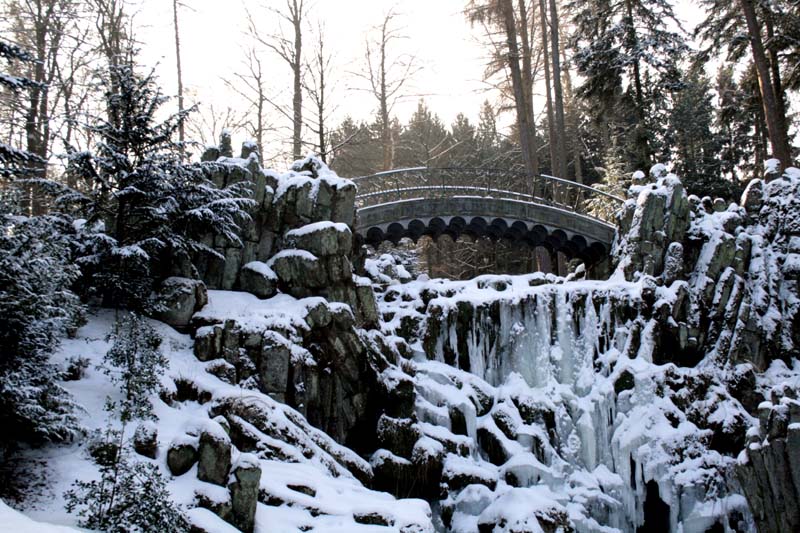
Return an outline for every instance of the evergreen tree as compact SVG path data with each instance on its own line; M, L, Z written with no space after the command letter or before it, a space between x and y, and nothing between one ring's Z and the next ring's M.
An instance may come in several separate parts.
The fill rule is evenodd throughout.
M722 178L720 161L718 157L720 150L720 142L713 130L714 118L710 82L703 72L701 66L696 66L688 72L686 79L686 87L677 94L669 118L667 141L671 147L675 173L680 176L689 193L700 196L723 197L732 201L736 192L731 181Z
M10 185L36 171L31 162L41 163L38 157L0 142L0 423L4 429L0 438L0 460L22 442L37 444L47 441L57 441L70 438L75 426L71 401L66 391L57 384L57 371L50 362L50 356L57 346L61 336L77 327L82 319L82 306L70 287L79 273L71 258L74 230L70 218L63 216L43 216L29 217L19 214L18 196ZM30 61L31 57L18 47L0 41L0 56L7 61ZM0 85L14 92L33 83L29 80L0 72Z
M37 443L63 440L71 436L75 421L71 413L72 403L67 394L57 383L58 372L50 362L50 357L64 334L76 328L82 320L82 307L77 297L69 288L78 275L78 270L71 260L71 224L67 218L55 216L26 217L5 213L0 216L0 347L0 424L5 428L0 437L0 448L6 451L19 442Z
M451 132L452 146L448 154L447 160L447 166L468 167L474 167L480 164L477 151L476 128L463 113L459 113L451 127Z
M30 152L16 148L0 141L0 189L6 187L12 178L22 178L35 173L45 163L42 158ZM34 61L34 57L19 47L0 39L0 57L6 64L6 70L17 62L29 63ZM0 86L15 96L23 89L40 86L41 85L27 78L0 71Z
M168 365L168 361L159 349L162 339L146 319L134 313L129 313L117 319L109 339L114 344L104 357L104 372L111 377L112 381L120 386L123 398L119 405L113 406L118 409L121 422L126 423L132 420L153 418L152 407L149 397L160 389L160 378L164 370Z
M716 109L715 125L718 132L719 145L720 170L723 175L735 183L745 182L748 175L755 175L755 160L763 161L766 154L763 146L756 137L756 122L760 101L751 94L747 94L743 87L735 80L732 66L720 66L716 81L716 91L718 98L718 105ZM760 173L762 167L758 167Z
M627 154L629 169L648 168L656 151L654 141L663 133L662 126L652 115L655 109L654 97L681 88L679 62L688 49L680 32L669 30L669 21L680 27L673 11L672 4L666 0L592 0L573 4L575 31L572 42L576 49L574 61L585 82L577 90L577 95L591 100L595 106L594 121L598 127L608 130L601 133L607 148L613 136L619 137Z
M407 167L426 166L435 167L440 165L451 144L450 137L445 127L437 115L431 112L423 100L419 100L417 109L400 135L399 149L396 158L398 167Z
M238 224L249 218L246 212L254 203L245 197L251 194L251 183L245 181L220 190L206 177L210 164L188 164L182 160L180 145L172 140L187 113L183 111L160 122L156 119L159 108L165 101L151 74L140 76L130 63L111 67L104 82L107 117L96 117L88 131L100 139L94 152L77 152L70 155L68 171L74 178L91 184L90 193L69 191L61 196L60 203L75 209L87 219L87 227L103 230L87 245L81 263L87 277L87 284L114 305L141 309L147 306L147 299L156 281L174 272L158 270L160 266L178 265L182 275L196 276L192 258L201 252L220 255L200 241L202 234L215 233L235 243L239 242Z
M355 177L369 175L381 166L381 152L380 139L372 135L374 129L364 122L358 123L348 115L331 134L329 158L331 168L344 177Z

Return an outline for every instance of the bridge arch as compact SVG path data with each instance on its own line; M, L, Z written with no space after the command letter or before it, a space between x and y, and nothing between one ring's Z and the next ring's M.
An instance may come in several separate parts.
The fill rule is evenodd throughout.
M368 244L377 246L386 241L397 243L405 237L417 242L423 235L436 239L445 234L456 240L464 234L475 238L505 239L533 247L543 246L552 253L561 252L569 259L578 258L590 265L608 256L616 231L615 225L595 215L589 208L593 202L600 201L615 207L622 203L622 199L580 184L548 176L539 176L532 180L521 180L518 175L509 176L507 172L489 169L441 169L422 167L385 172L354 179L359 188L356 199L358 210L356 233ZM511 189L499 189L492 184L517 184Z

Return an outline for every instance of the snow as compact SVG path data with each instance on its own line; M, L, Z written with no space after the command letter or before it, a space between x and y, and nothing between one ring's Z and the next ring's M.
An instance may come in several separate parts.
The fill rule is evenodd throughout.
M351 451L335 442L322 432L310 426L300 414L260 393L225 383L205 371L206 363L197 360L192 352L193 340L163 324L151 321L164 339L162 347L171 364L163 380L168 390L174 389L176 380L189 381L201 391L208 391L218 401L233 398L263 412L276 436L267 435L251 425L243 424L267 446L279 448L290 460L265 459L251 453L235 454L234 464L250 466L258 464L262 471L261 490L286 502L277 506L257 505L256 532L300 531L310 527L319 532L353 532L400 531L413 525L422 533L433 533L430 508L426 501L412 499L398 500L388 494L367 489L356 479L348 468L370 469L369 464ZM132 453L134 460L151 462L161 469L174 500L187 508L190 522L210 532L229 533L237 530L209 511L193 507L196 495L201 494L213 501L224 501L228 489L197 480L197 465L180 477L172 477L166 467L166 452L171 443L184 442L196 445L200 432L209 432L222 439L229 438L221 425L209 417L209 406L190 401L167 404L155 395L152 400L157 421L145 424L148 430L156 429L159 443L155 461ZM98 477L97 467L85 452L85 441L79 440L70 445L48 447L30 452L31 458L47 461L48 488L26 504L25 516L0 503L0 529L25 533L75 531L76 516L65 513L63 495L75 479L89 480ZM107 421L102 411L107 397L118 399L119 391L96 366L110 346L106 338L114 321L114 311L102 311L90 318L74 339L66 339L54 357L57 364L64 364L71 356L82 355L91 361L84 378L63 384L83 408L79 420L87 431L105 428ZM299 300L281 295L262 302L248 294L229 291L209 291L209 305L204 308L204 320L220 319L227 314L255 326L269 313L282 313L290 320L299 320L309 307L323 300L319 298ZM357 523L355 515L377 513L389 519L393 526L385 528ZM292 490L291 486L305 486L315 489L314 497ZM128 439L133 435L133 428L128 428ZM37 523L32 520L44 520L48 523Z
M347 179L341 178L319 159L310 156L306 159L297 161L293 163L292 168L300 168L310 163L316 168L317 178L312 178L309 171L298 172L294 170L281 174L275 173L271 174L277 179L278 183L273 202L277 202L291 189L303 189L308 188L308 195L311 200L316 201L320 185L323 182L335 190L341 190L350 187L355 187L354 182Z
M56 525L48 523L35 521L10 507L0 499L0 521L1 529L10 533L74 533L79 530L69 527Z
M251 270L256 273L260 274L266 278L272 280L277 280L277 276L275 273L266 263L258 261L253 261L246 264L241 268Z
M249 331L261 331L266 329L303 330L308 329L305 319L310 309L318 305L327 303L325 299L320 297L313 297L298 299L286 294L278 294L268 299L263 300L247 292L209 290L208 295L209 302L202 310L194 315L194 319L203 323L215 323L222 324L227 320L234 320L242 328Z
M779 159L774 158L770 158L764 162L764 169L766 174L775 174L779 173L782 165Z
M338 232L351 232L347 224L341 223L336 223L329 221L314 222L316 223L307 224L299 228L291 230L286 233L286 238L297 237L310 234L324 229L333 228Z
M279 252L271 257L267 263L267 266L271 268L275 263L278 259L286 257L296 257L308 261L316 262L319 259L312 253L305 250L295 249L284 249Z

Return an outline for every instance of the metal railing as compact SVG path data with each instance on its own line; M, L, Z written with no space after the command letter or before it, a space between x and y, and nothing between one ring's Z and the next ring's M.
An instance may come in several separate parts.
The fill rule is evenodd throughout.
M381 172L352 179L358 187L356 202L358 208L413 199L435 199L459 197L480 197L519 201L555 207L587 216L606 223L614 224L613 215L624 199L586 185L547 175L539 175L531 179L518 172L501 169L471 168L446 168L414 167Z

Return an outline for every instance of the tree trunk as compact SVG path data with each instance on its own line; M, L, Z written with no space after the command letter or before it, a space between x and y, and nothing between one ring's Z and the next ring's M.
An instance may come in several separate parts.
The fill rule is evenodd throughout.
M561 78L559 28L557 7L555 0L550 0L551 32L551 44L553 75L553 81L556 127L556 131L558 143L557 155L558 157L557 176L563 179L567 179L565 144L565 126L564 115L563 94Z
M645 105L639 60L637 57L633 62L633 72L636 124L634 127L634 145L638 153L638 159L634 164L639 169L645 169L650 163L650 149L647 137L644 123L645 119ZM625 0L626 14L626 37L628 50L638 50L638 38L634 22L633 13L633 0Z
M177 0L173 0L173 13L174 31L176 55L178 94L178 103L179 113L184 112L184 101L182 75L180 45L178 19ZM179 142L182 143L185 141L185 128L184 121L180 120L178 133L179 135ZM181 147L181 151L183 152L183 147Z
M774 44L774 24L772 14L769 9L765 9L765 23L768 41L772 44L768 48L772 80L777 105L780 117L784 117L784 123L783 125L785 132L787 127L786 122L786 118L785 95L781 79L779 59L777 47Z
M317 100L318 106L317 110L318 114L318 132L319 154L323 162L327 163L327 149L325 135L325 71L323 51L322 49L323 43L322 39L320 39L320 69L319 73L320 77L319 88L319 94Z
M524 90L525 101L524 103L529 123L535 125L535 119L533 111L533 86L532 47L529 38L529 25L527 9L524 0L518 0L519 25L520 31L520 39L522 47L522 79Z
M508 56L508 63L511 74L514 96L522 157L528 178L534 180L539 173L537 154L533 148L532 136L535 130L529 122L525 101L523 82L519 62L520 55L518 47L514 11L511 0L499 0L504 20L505 29L509 51Z
M581 158L581 142L579 132L579 126L578 111L575 106L575 99L571 76L568 68L564 73L564 77L565 93L567 105L566 116L567 128L569 132L569 138L571 142L575 181L578 183L583 183L583 178ZM568 64L564 47L562 46L561 50L562 56L562 64Z
M791 167L791 152L785 125L785 116L781 115L775 91L770 76L769 68L763 45L759 26L754 6L751 0L740 0L740 4L746 20L754 62L756 69L770 143L772 148L773 156L780 161L783 169Z
M381 134L383 171L390 170L393 165L393 154L388 105L386 61L386 41L385 24L382 36L380 54L380 94L379 98L380 112L382 127Z
M540 0L540 13L543 55L546 91L546 105L548 121L549 148L550 156L550 170L552 174L556 172L558 158L557 151L556 132L551 89L550 68L549 48L547 26L547 16L545 0Z
M293 99L293 155L296 160L302 158L302 89L301 85L302 63L302 4L298 5L297 0L294 0L293 5L294 9L293 14L293 19L295 36L294 43L294 58L293 69L294 79L293 88L294 92Z

